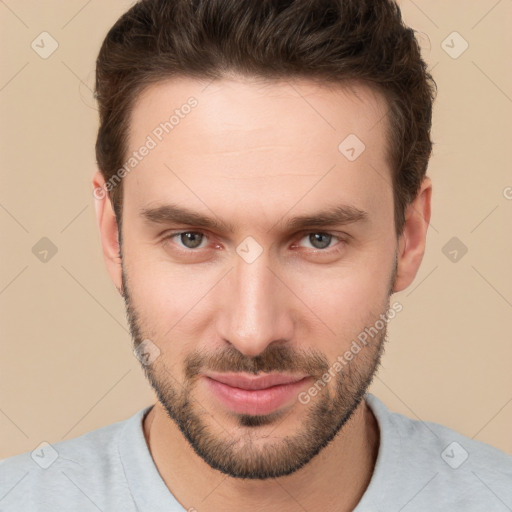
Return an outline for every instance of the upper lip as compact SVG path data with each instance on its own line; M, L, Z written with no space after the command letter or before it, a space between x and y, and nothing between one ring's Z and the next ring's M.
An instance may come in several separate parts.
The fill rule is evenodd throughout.
M278 385L291 384L304 379L307 375L297 374L292 375L272 373L261 375L262 376L237 373L218 373L208 372L204 376L230 386L248 390L259 390Z

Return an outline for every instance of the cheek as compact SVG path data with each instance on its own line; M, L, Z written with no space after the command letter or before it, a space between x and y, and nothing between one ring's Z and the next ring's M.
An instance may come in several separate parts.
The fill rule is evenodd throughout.
M372 324L387 307L389 297L388 293L391 274L394 260L386 261L373 261L361 259L359 263L327 269L317 268L310 268L308 272L297 273L296 282L300 291L300 296L329 329L325 328L329 334L328 339L335 339L343 344L348 343L367 326Z
M140 253L137 258L126 262L126 271L129 277L129 285L130 297L144 327L163 342L168 343L177 336L181 339L186 338L187 330L197 329L205 314L204 307L208 302L208 292L219 278L219 272L211 268L202 267L202 270L192 265L175 265L153 258L144 258Z

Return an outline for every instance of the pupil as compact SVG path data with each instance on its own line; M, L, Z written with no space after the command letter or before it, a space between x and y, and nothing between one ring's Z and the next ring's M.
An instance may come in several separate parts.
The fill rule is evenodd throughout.
M328 247L332 237L330 235L323 233L317 233L310 235L310 241L312 245L319 249L325 248ZM316 245L320 237L326 237L326 242L325 240L323 244L320 240L320 247Z
M199 237L203 236L199 233L190 232L186 232L181 235L181 240L184 245L189 248L195 248L199 246L201 242L201 238Z

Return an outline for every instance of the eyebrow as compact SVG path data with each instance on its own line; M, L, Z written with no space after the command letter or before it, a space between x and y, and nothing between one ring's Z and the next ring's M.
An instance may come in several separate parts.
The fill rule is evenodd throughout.
M174 204L165 204L156 207L140 209L140 214L144 220L151 224L168 224L172 223L195 226L199 228L223 232L235 232L235 224L196 212L185 207ZM352 205L339 205L317 212L293 217L289 219L284 218L278 222L284 230L299 230L314 227L324 227L338 225L345 225L368 220L368 213Z

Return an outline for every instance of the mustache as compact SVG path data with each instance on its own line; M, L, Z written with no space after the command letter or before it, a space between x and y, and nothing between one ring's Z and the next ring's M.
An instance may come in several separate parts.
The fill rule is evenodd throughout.
M319 378L329 370L328 359L320 352L312 350L298 352L287 346L270 344L261 354L254 356L247 356L243 354L234 347L230 346L220 352L208 353L194 351L185 358L185 374L188 379L193 379L206 370L217 372L244 372L252 374L278 372L291 372L304 373Z

